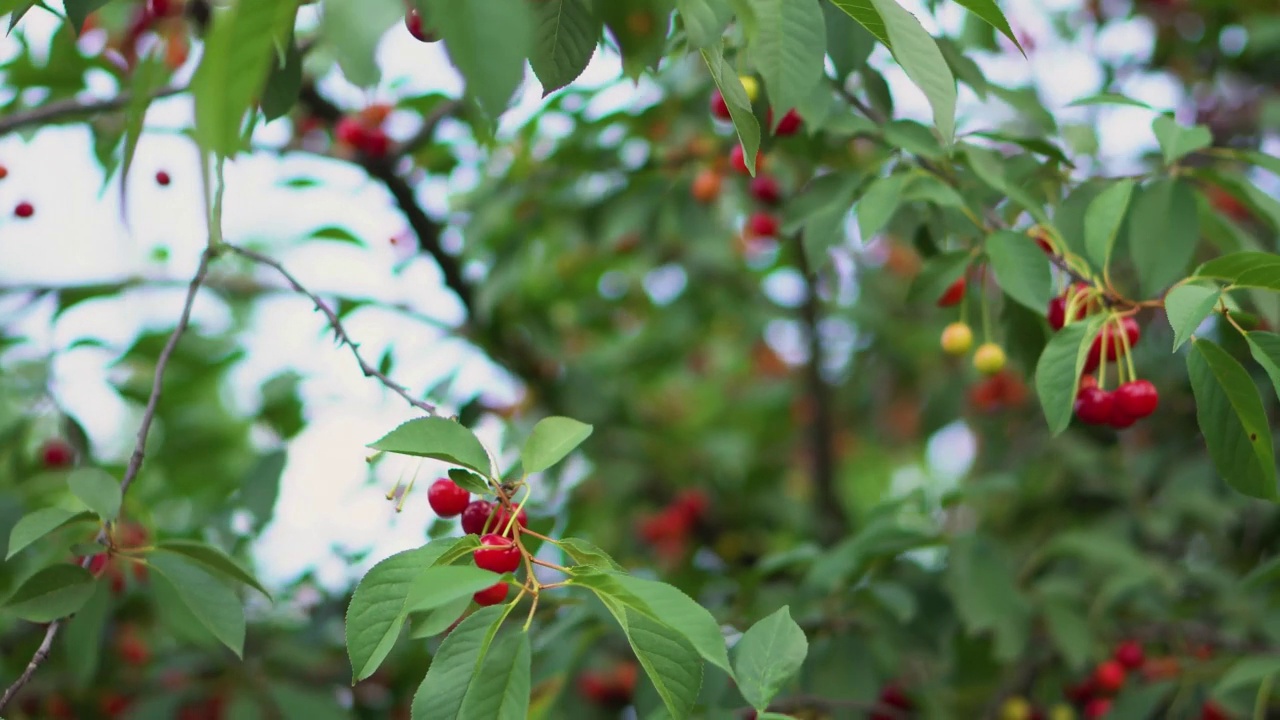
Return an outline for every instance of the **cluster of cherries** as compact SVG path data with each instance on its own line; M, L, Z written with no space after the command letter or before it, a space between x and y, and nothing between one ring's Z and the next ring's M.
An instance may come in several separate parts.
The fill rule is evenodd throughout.
M501 574L512 572L518 569L523 559L522 549L514 542L515 526L527 527L527 513L521 508L513 521L505 506L481 499L472 500L469 492L449 479L442 478L435 481L428 490L428 502L435 513L442 518L461 516L460 522L464 533L480 535L480 547L473 552L473 559L478 568ZM499 582L474 594L473 599L479 606L491 606L502 602L508 597L509 585L505 582Z
M940 345L947 354L958 357L966 355L973 347L974 335L972 328L962 320L949 324L943 331L940 338ZM996 377L1002 373L1007 362L1005 351L999 344L988 340L977 347L973 356L973 365L981 374ZM953 282L935 302L939 308L949 308L960 304L966 295L968 278L967 274ZM1001 393L1001 400L1006 389L1001 385L993 385L990 389Z
M1148 679L1161 679L1177 673L1179 669L1176 660L1165 658L1147 659L1142 644L1132 640L1127 640L1118 644L1110 657L1096 665L1088 678L1066 689L1066 697L1075 706L1080 709L1085 720L1098 720L1111 717L1114 696L1126 685L1131 674L1141 670ZM1226 711L1212 701L1207 701L1201 706L1200 720L1229 720ZM1201 651L1202 655L1211 652L1206 648Z
M641 517L638 523L638 534L644 542L654 548L661 557L669 561L682 557L688 548L690 539L694 531L705 516L710 504L708 497L701 490L684 490L660 511L654 514Z
M582 671L577 678L577 687L580 694L591 703L616 712L632 703L638 676L638 666L633 660L625 660L606 669Z
M1159 392L1149 380L1132 377L1111 391L1101 387L1098 378L1088 374L1099 369L1104 362L1122 361L1141 338L1141 328L1131 316L1113 315L1092 342L1087 354L1075 401L1075 415L1082 422L1092 425L1109 426L1116 429L1124 429L1155 412L1159 403ZM1049 304L1047 314L1050 326L1056 332L1070 322L1078 320L1099 309L1099 303L1091 296L1092 290L1083 283L1074 283L1063 294L1052 299Z
M384 157L390 152L392 141L382 126L393 108L389 105L375 102L358 113L342 117L335 126L335 138L340 145L354 149L366 156L376 158Z

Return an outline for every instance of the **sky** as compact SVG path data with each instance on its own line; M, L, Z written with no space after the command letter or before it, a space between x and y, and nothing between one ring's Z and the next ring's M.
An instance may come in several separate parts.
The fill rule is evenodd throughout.
M118 181L103 185L86 130L77 126L50 128L28 140L13 134L0 139L0 161L11 171L0 187L0 289L138 280L147 282L110 300L85 302L53 321L53 304L41 303L25 313L18 327L32 339L20 352L40 355L57 349L53 387L59 402L85 426L99 455L119 461L131 450L139 413L120 399L110 385L111 351L71 344L94 337L122 349L141 328L171 328L205 240L198 158L190 143L175 132L191 123L191 104L182 97L156 102L150 109L129 182L127 224L120 222ZM432 516L424 497L435 468L423 466L415 492L398 515L383 495L413 464L395 460L379 468L381 485L367 486L366 444L417 413L360 373L348 351L325 340L323 320L300 295L281 294L259 302L252 327L241 335L248 359L235 369L231 400L246 412L255 410L261 381L291 367L301 373L309 424L291 443L274 520L255 549L258 571L277 586L314 567L323 586L339 591L375 560L421 544ZM320 158L263 151L227 164L224 233L229 241L259 243L312 290L372 298L413 308L429 323L386 310L367 309L354 312L344 325L373 362L390 346L398 360L394 379L414 389L428 386L457 370L459 391L481 391L498 403L515 399L519 388L501 369L447 331L463 318L459 301L443 287L434 262L407 256L388 240L406 230L387 192L352 165ZM1096 58L1141 58L1151 47L1152 29L1144 20L1116 22L1096 36L1085 32L1069 41L1052 37L1046 12L1079 7L1079 0L1011 0L1002 4L1013 25L1037 42L1027 60L1011 49L999 56L974 56L990 79L1007 85L1033 81L1061 122L1085 122L1095 112L1103 122L1101 145L1108 172L1131 172L1138 154L1155 147L1150 111L1135 108L1067 109L1067 102L1098 92L1102 76ZM421 45L396 24L377 49L384 80L370 93L349 85L335 72L320 83L325 94L355 106L405 93L441 91L457 95L463 86L439 44ZM620 81L620 60L610 52L598 51L575 88L600 88L593 111L653 102L653 83ZM963 425L948 427L930 446L928 465L904 469L899 489L933 478L953 483L972 461L972 444ZM872 59L889 80L899 115L929 122L928 102L880 48ZM1129 78L1119 89L1160 109L1173 109L1180 99L1177 82L1156 76ZM448 178L431 178L418 191L429 212L446 214L448 196L474 183L475 168L463 168ZM499 128L503 135L526 123L544 103L531 73ZM208 332L229 326L229 310L210 294L200 295L192 322ZM903 0L931 32L958 30L964 11L952 2L931 18L916 0ZM960 129L981 129L999 108L986 106L962 86ZM367 247L302 241L311 231L336 224L367 240ZM33 9L21 26L38 45L57 27L54 16ZM278 146L290 133L283 120L260 128L254 140L266 147ZM22 199L34 203L37 213L26 222L9 221L10 209ZM324 179L322 187L300 191L282 187L284 180L304 176ZM365 565L351 568L334 550L370 552ZM392 115L390 131L401 139L414 131L411 121ZM93 79L91 95L111 94L114 83L104 74ZM502 428L487 422L477 432L492 448ZM441 139L466 144L464 131L445 123ZM0 39L0 60L16 53L16 42ZM162 188L152 178L163 168L174 180ZM199 59L195 51L181 73L188 76ZM12 310L0 299L0 316ZM0 96L14 92L0 83ZM265 271L262 282L277 282Z

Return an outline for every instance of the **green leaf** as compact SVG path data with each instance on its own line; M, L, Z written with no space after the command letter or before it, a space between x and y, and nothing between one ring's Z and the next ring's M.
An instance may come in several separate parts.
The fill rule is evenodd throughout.
M1051 638L1069 667L1078 672L1084 669L1090 660L1092 652L1091 634L1086 618L1068 603L1061 600L1050 600L1043 605L1044 618Z
M94 519L96 515L90 512L68 510L54 507L37 510L22 517L11 529L9 539L7 560L29 545L56 530L70 523Z
M487 481L479 475L470 471L459 468L453 468L448 470L448 477L456 484L474 494L487 494L491 489Z
M245 632L245 618L242 603L234 591L199 566L193 564L180 555L168 552L154 552L148 558L148 563L152 568L158 581L169 583L174 593L195 619L216 638L234 652L238 657L242 657Z
M702 49L700 51L715 84L724 98L744 153L745 162L752 177L756 172L756 158L760 145L760 130L745 89L739 79L736 70L724 59L722 44Z
M726 0L677 0L676 7L683 24L690 46L696 49L708 48L717 45L722 39L724 31L733 17L732 9Z
M1165 297L1165 306L1167 318L1174 333L1174 352L1187 341L1213 310L1222 295L1218 288L1189 284L1184 284L1172 289Z
M998 659L1010 661L1021 653L1027 641L1030 628L1031 606L1019 590L1014 572L1006 550L985 535L972 534L958 537L953 541L949 558L946 581L959 615L970 633L991 631L995 637L995 651Z
M1171 165L1192 152L1208 147L1212 144L1212 135L1209 129L1201 124L1190 127L1180 126L1171 116L1162 114L1153 119L1152 129L1161 147L1165 163Z
M912 303L935 303L950 285L963 276L973 257L968 251L955 251L937 255L924 261L920 272L913 281L908 291L907 300Z
M1224 255L1204 263L1195 272L1196 276L1223 280L1240 287L1256 287L1280 292L1280 256L1272 253L1246 251Z
M476 674L465 695L458 717L491 720L526 720L529 708L531 685L531 651L529 633L521 631L511 633L497 640L485 655Z
M763 712L785 683L799 672L808 652L808 642L804 632L791 616L787 605L756 623L746 631L735 647L734 663L739 691L752 707Z
M166 540L157 544L157 549L181 555L202 565L204 569L213 571L235 581L256 589L269 599L271 595L256 578L220 549L198 541L182 540Z
M544 0L532 3L534 27L533 48L529 59L531 66L542 85L544 97L554 91L568 85L578 78L589 63L603 30L603 23L594 13L589 0Z
M1162 711L1167 709L1166 703L1175 686L1168 682L1160 682L1147 685L1131 684L1118 694L1108 716L1136 720L1148 720L1167 717Z
M376 49L379 42L388 29L403 19L404 7L398 3L388 2L384 0L324 0L321 14L320 35L332 49L334 57L346 80L359 87L368 87L378 84L380 71L376 61Z
M1279 398L1280 396L1280 336L1274 333L1258 331L1248 332L1246 336L1253 357L1263 368L1267 373Z
M986 253L998 285L1011 298L1038 313L1044 313L1053 294L1051 270L1048 259L1037 243L1025 234L1011 231L1000 231L987 238L985 245Z
M64 0L64 4L67 18L77 35L81 32L87 18L92 13L112 0Z
M588 541L578 538L567 538L559 542L559 547L577 564L604 570L615 570L621 572L625 571L616 561L603 550Z
M1280 672L1280 656L1255 656L1242 658L1232 664L1213 687L1212 694L1215 698L1222 698L1237 690L1257 685L1267 678Z
M436 417L424 417L405 422L377 441L366 447L388 452L437 459L474 470L485 476L490 476L493 471L488 454L483 446L471 430L452 420Z
M521 450L521 463L526 473L540 472L556 464L590 436L593 430L592 426L567 417L553 416L540 420L534 427Z
M414 0L414 4L439 31L451 61L465 79L467 93L476 98L490 117L496 119L506 110L511 97L523 80L525 60L533 47L533 30L535 19L526 0Z
M1100 193L1090 202L1084 218L1085 244L1090 259L1099 267L1107 266L1131 199L1135 185L1132 180L1125 179L1115 182Z
M1051 433L1057 435L1067 428L1071 420L1079 378L1084 366L1089 347L1101 328L1105 318L1100 315L1066 325L1052 337L1042 353L1035 372L1035 386Z
M67 623L62 638L66 652L64 656L76 687L83 688L91 684L97 674L104 647L103 638L106 621L110 614L112 603L112 595L109 582L97 582L90 598Z
M246 112L252 107L264 88L276 40L291 32L297 9L297 0L238 0L231 8L215 12L210 32L206 35L202 58L190 84L195 101L196 136L204 149L222 156L233 157L241 144L242 121Z
M1262 152L1250 150L1234 150L1220 149L1231 156L1242 161L1256 166L1280 178L1280 157L1273 156Z
M112 522L119 513L122 501L122 495L120 483L114 477L97 468L82 468L74 471L68 476L68 484L73 495L91 509L105 522Z
M171 74L163 56L157 53L141 58L130 75L130 94L125 110L124 137L121 177L121 192L125 192L125 185L131 168L137 145L143 132L146 113L157 92L169 79Z
M1104 92L1078 99L1068 104L1067 107L1077 107L1093 105L1123 105L1143 108L1148 109L1154 109L1149 104L1118 93Z
M687 638L674 628L630 607L619 607L607 601L606 605L619 621L637 658L655 687L672 716L676 718L688 718L696 702L701 685L703 668L701 658Z
M460 619L472 602L472 596L464 595L430 610L410 614L411 627L410 634L411 639L423 639L433 637L446 630L451 625Z
M1131 218L1127 230L1130 253L1144 296L1154 296L1173 282L1184 276L1193 257L1198 240L1199 220L1194 190L1185 180L1177 178L1165 178L1156 180L1143 188L1132 201Z
M828 55L831 59L837 74L837 79L843 81L850 74L864 65L877 44L877 38L848 14L831 2L820 2L827 34L826 45ZM876 12L872 9L876 21L883 32L883 24Z
M264 714L259 717L271 717L280 720L350 720L353 716L351 712L342 706L332 691L325 687L307 687L274 679L264 687L280 713L278 716ZM242 720L244 716L229 708L225 713L225 717ZM256 699L250 701L249 707L261 708Z
M435 654L427 673L414 696L411 716L413 720L458 720L463 717L460 712L469 688L477 679L477 670L485 656L493 639L506 615L506 608L500 605L481 608L462 621L444 640Z
M262 96L261 105L265 120L269 122L284 116L289 113L298 100L302 81L302 53L291 38L286 47L283 62L276 60L272 64Z
M780 123L787 112L800 104L824 78L824 68L826 36L825 20L818 2L795 2L791 0L749 0L756 19L755 33L750 46L753 59L763 79L773 113L773 123Z
M1005 172L1008 160L998 153L988 149L966 144L963 149L969 165L983 182L1006 195L1009 199L1032 215L1039 224L1053 225L1041 204L1023 188L1017 184L1009 181Z
M1000 32L1014 44L1025 57L1026 52L1013 32L1006 18L997 5L993 0L956 0L957 4L966 8Z
M418 548L397 553L375 564L357 585L347 610L345 632L347 648L356 682L369 677L378 667L393 647L410 609L410 599L419 579L436 563L456 554L463 543L455 538L440 538Z
M831 0L832 4L839 8L856 21L882 43L892 50L893 45L884 20L872 0Z
M95 585L93 576L79 565L63 563L41 569L21 583L17 589L0 607L22 619L37 623L48 623L75 613L87 602L94 593Z
M856 204L856 215L860 232L863 239L868 240L881 231L890 221L900 205L903 190L910 176L904 173L899 173L883 178L874 179Z
M446 605L461 597L469 597L481 590L489 587L500 581L501 575L472 566L434 566L422 571L413 582L404 604L405 612L422 612Z
M883 19L893 55L906 74L926 95L933 110L934 121L945 145L954 140L956 102L957 92L954 78L936 42L913 15L893 0L870 0Z
M1276 474L1271 433L1265 410L1252 378L1242 365L1217 345L1207 340L1195 339L1187 359L1189 376L1196 402L1198 423L1218 473L1237 491L1251 497L1270 500L1277 499Z

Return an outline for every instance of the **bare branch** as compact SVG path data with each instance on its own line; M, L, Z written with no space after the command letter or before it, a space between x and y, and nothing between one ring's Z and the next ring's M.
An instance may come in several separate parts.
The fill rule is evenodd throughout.
M0 119L0 136L34 125L57 122L84 115L94 115L124 109L132 100L132 93L124 91L112 97L98 100L82 100L73 98L51 102L25 111L14 113ZM159 90L152 95L153 100L180 94L187 90L187 86L168 86Z
M317 295L303 286L279 261L260 253L224 242L220 247L257 263L271 267L283 277L293 290L309 298L317 309L325 315L331 328L340 342L349 347L365 376L375 378L384 386L399 395L412 405L430 415L436 415L436 407L412 396L405 387L395 382L367 362L360 353L357 345L348 335L336 313Z
M145 454L145 444L154 419L161 395L164 375L175 348L188 326L196 295L207 274L209 264L217 253L217 248L208 248L203 252L196 272L189 284L184 306L178 322L157 359L151 391L139 427L135 447L121 482L121 493L123 497L139 473ZM8 687L0 698L0 710L4 709L17 693L27 684L34 673L47 658L54 640L65 620L58 619L48 625L43 640L22 674ZM109 537L108 526L104 525L96 537L96 543L104 544ZM90 555L81 560L81 566L87 568L93 559Z

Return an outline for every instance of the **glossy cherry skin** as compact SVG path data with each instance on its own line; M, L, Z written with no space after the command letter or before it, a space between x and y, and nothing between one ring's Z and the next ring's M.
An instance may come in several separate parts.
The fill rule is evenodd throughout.
M710 110L712 115L717 119L724 121L731 121L731 115L726 101L721 92L717 90L713 92L710 103Z
M801 116L792 108L780 121L774 133L778 136L789 136L794 134L799 131L803 123ZM770 117L770 125L773 121Z
M481 547L472 552L476 566L482 569L501 574L515 571L519 567L522 557L519 549L509 538L492 533L484 535L481 539Z
M1092 425L1102 425L1107 424L1112 420L1114 401L1113 393L1099 388L1095 386L1082 388L1078 394L1075 403L1075 414L1082 422Z
M748 219L746 226L747 233L753 237L776 237L779 230L779 223L777 218L772 214L765 212L758 212L752 214Z
M26 219L32 217L34 214L34 207L31 202L21 201L15 206L14 215L19 218Z
M1124 413L1137 419L1148 417L1157 409L1159 402L1159 393L1155 386L1148 380L1141 379L1125 383L1118 387L1115 393L1117 404Z
M966 280L962 277L949 286L939 298L936 303L938 307L951 307L960 303L964 296L966 291Z
M470 502L461 513L461 525L464 533L478 535L485 532L485 525L493 510L493 504L487 501L478 499Z
M428 489L428 502L435 513L441 517L453 517L463 513L470 501L470 493L447 478L442 478L435 481Z
M1144 651L1142 645L1136 641L1131 640L1127 640L1118 644L1113 654L1114 659L1122 666L1129 670L1134 670L1142 666L1145 659Z
M509 591L509 586L504 582L500 582L483 590L476 592L473 596L474 601L481 606L490 606L498 604L504 601L508 595Z
M1116 660L1105 660L1097 666L1094 673L1094 681L1099 689L1107 693L1114 693L1124 686L1126 678L1125 668Z
M779 183L772 176L762 175L758 175L750 181L749 190L752 196L759 201L770 205L778 203L781 198L781 189Z

